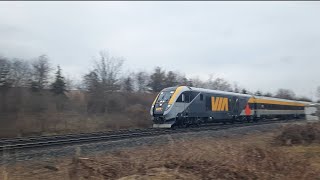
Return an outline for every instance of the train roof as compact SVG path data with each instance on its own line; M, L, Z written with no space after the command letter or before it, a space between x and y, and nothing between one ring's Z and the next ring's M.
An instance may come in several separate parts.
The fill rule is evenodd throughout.
M217 93L227 95L231 95L245 97L253 97L253 95L245 94L243 94L231 92L216 90L206 89L202 88L190 87L193 91L194 90L202 92L213 93Z
M199 91L201 92L216 93L228 95L231 95L243 97L251 97L259 99L274 100L276 101L291 102L299 103L308 105L312 104L312 102L298 101L294 100L290 100L278 98L271 97L259 96L247 94L243 94L239 93L229 92L217 90L205 89L203 88L189 87L193 90Z
M284 99L271 97L259 96L253 96L257 99L261 99L272 100L278 101L289 102L295 102L305 104L311 104L312 102L299 101L293 100Z
M183 87L184 90L188 90L187 89L201 92L210 93L214 93L226 95L231 95L241 97L254 98L258 99L271 100L277 101L290 102L299 103L307 105L311 105L316 103L311 102L299 101L294 100L290 100L278 98L271 97L259 96L247 94L236 93L234 92L230 92L218 90L214 90L202 88L193 87L185 86L176 86L174 87L169 87L162 90L165 91L170 91L175 90L179 87Z

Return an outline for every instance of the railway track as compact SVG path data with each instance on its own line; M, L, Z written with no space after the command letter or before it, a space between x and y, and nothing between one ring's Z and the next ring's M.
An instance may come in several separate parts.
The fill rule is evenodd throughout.
M210 131L214 131L226 129L239 127L254 126L265 124L276 123L290 121L298 121L296 120L274 120L270 121L261 121L254 123L249 123L221 124L212 124L208 126L193 127L189 128L172 130L173 129L155 129L151 128L113 131L102 132L92 133L72 134L53 136L46 136L23 138L0 139L0 152L18 150L58 146L77 144L89 143L103 141L111 141L132 138L145 137L161 135L167 134L184 133L189 132Z

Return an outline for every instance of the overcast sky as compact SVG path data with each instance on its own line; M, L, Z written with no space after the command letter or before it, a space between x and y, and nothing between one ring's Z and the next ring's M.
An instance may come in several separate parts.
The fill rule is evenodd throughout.
M47 53L53 65L60 64L65 72L72 77L79 77L88 71L93 57L98 55L99 50L108 50L111 55L125 57L124 69L126 73L129 68L131 71L142 70L152 71L155 66L160 66L168 70L179 71L185 73L187 77L199 77L207 80L208 74L213 73L252 91L261 90L265 92L274 92L279 88L288 88L293 90L299 95L314 96L316 87L320 85L320 25L320 2L0 2L0 56L13 57L30 59Z

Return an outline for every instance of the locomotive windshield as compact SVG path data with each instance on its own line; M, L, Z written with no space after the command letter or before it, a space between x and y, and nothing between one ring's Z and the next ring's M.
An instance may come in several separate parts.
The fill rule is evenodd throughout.
M158 99L157 102L165 102L169 101L174 92L175 91L162 91L160 94Z

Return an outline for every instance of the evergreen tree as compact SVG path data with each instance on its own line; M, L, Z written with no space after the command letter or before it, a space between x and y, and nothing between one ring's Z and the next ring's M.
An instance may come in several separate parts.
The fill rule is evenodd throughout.
M58 68L58 69L56 73L55 82L54 81L51 85L51 90L54 94L59 95L63 94L67 91L66 89L66 85L65 80L61 73L61 69L59 65Z
M268 92L263 95L267 97L272 97L273 95L269 92Z
M258 96L262 96L261 90L260 92L259 90L255 92L254 95Z
M248 91L246 89L242 89L241 92L243 94L248 94Z
M100 92L99 96L103 96L103 91L101 87L101 82L100 84L98 76L95 71L92 71L90 72L83 77L84 81L85 89L91 94L97 94L95 93Z
M153 92L159 92L163 89L165 88L165 80L166 76L165 75L165 71L163 71L160 67L156 67L153 74L150 77L150 81L149 86L152 88Z
M166 76L164 82L166 87L172 87L178 85L177 78L177 73L176 75L173 71L169 71Z

